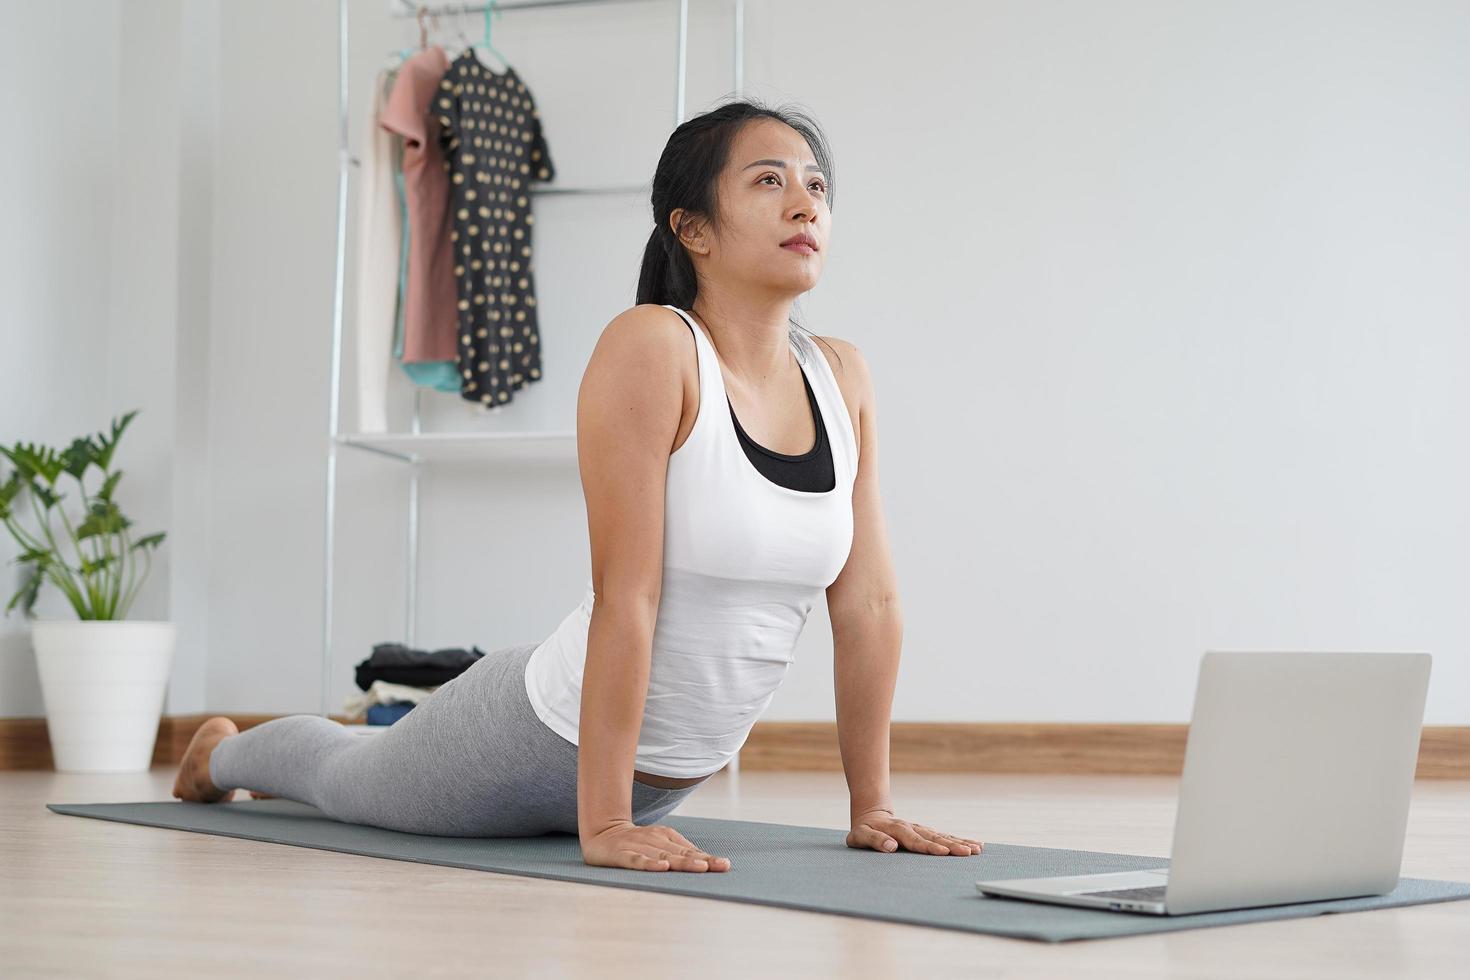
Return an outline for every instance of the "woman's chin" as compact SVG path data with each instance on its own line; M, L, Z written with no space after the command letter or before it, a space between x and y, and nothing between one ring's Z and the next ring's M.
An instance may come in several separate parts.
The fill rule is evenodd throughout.
M817 286L820 276L815 272L808 274L786 277L782 277L772 285L790 292L793 297L798 296L811 290Z

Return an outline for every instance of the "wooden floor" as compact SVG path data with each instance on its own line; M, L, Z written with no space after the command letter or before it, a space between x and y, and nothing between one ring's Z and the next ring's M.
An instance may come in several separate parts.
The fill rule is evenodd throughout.
M1031 977L1392 978L1470 976L1470 901L1055 945L847 917L418 864L60 815L44 809L47 802L171 801L172 768L135 775L72 775L49 772L0 772L0 975L116 977L286 976L339 977L459 976L633 978L740 977ZM1168 855L1178 781L1176 777L893 774L898 815L983 841ZM719 773L686 801L677 814L846 828L846 790L840 773ZM1470 881L1470 781L1419 781L1414 788L1402 874Z

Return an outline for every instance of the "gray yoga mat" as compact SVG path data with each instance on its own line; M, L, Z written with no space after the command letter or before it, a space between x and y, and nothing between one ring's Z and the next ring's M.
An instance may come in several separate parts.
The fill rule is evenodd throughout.
M96 804L47 804L58 813L406 861L758 904L1051 942L1112 937L1470 899L1470 883L1404 877L1388 895L1171 917L1071 908L980 895L975 880L1135 870L1169 865L1167 858L987 843L979 856L945 856L848 848L845 831L807 826L669 815L663 820L708 852L731 858L729 872L653 872L587 866L576 835L555 833L533 838L456 838L410 834L332 820L312 806L280 798L210 804L180 801Z

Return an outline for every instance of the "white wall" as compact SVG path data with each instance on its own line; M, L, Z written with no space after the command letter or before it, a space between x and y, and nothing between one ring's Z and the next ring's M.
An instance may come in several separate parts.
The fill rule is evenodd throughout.
M1463 443L1470 414L1469 133L1464 123L1470 8L1447 4L927 3L851 19L835 1L795 5L749 0L745 94L812 110L832 138L837 165L834 234L823 282L798 307L808 328L858 343L875 371L881 430L883 495L907 623L894 720L1185 721L1199 655L1205 648L1427 650L1436 656L1426 722L1470 724L1470 469ZM175 502L193 574L173 574L171 617L191 620L209 650L176 670L167 712L320 710L321 572L337 167L336 5L207 4L178 34L218 39L214 63L194 52L173 69L214 89L215 129L198 126L206 94L181 98L181 181ZM505 646L541 639L579 599L588 571L585 515L575 465L430 469L422 485L419 646ZM646 183L672 123L674 4L507 13L495 22L496 43L533 87L562 186ZM646 196L538 198L536 249L546 377L490 416L449 394L424 392L428 428L571 428L582 367L602 326L631 302L649 219ZM405 474L396 463L346 452L340 457L333 711L352 689L351 668L380 640L401 639ZM89 428L119 405L66 398L60 331L85 331L110 311L109 338L138 333L131 309L85 294L94 315L37 315L23 331L29 366L3 377L49 379L0 391L0 440L45 436L28 410L40 394ZM385 0L352 0L350 137L359 153L372 74L390 50L416 41L413 22L388 19ZM832 719L830 630L819 607L767 719ZM726 5L692 4L689 115L731 92ZM10 685L24 670L14 632L1 638L0 710L38 716L39 692ZM67 235L25 280L5 261L6 294L44 312L42 285L72 254ZM127 64L129 28L91 19L97 57ZM351 266L348 262L343 423L354 425ZM194 283L209 269L208 334L196 334ZM57 198L66 188L60 142L40 173ZM135 263L115 234L92 265ZM53 227L54 213L34 198L22 226ZM394 390L393 417L406 426L413 387ZM119 195L97 158L81 174ZM84 228L86 209L68 200L62 219ZM189 148L213 155L207 173Z
M0 444L41 443L64 448L76 437L110 429L111 418L126 412L108 396L114 205L120 176L114 167L121 139L114 91L119 77L120 4L93 3L84 12L45 4L5 4L0 41L0 114L8 133L0 159L0 357ZM38 676L24 619L18 611L0 619L0 717L37 716L43 713ZM19 551L9 533L0 528L0 612L29 576L11 561ZM156 448L153 405L137 417L121 444L130 453L140 442ZM43 589L36 610L44 618L58 618L71 608L54 588ZM123 512L142 521L130 483L149 480L147 475L119 483ZM70 477L60 486L72 504L71 517L80 513ZM9 479L13 467L0 456L0 479Z
M208 578L200 515L207 502L197 479L207 466L199 394L206 386L198 353L209 341L208 209L199 192L213 166L206 147L216 122L208 72L217 60L218 38L210 29L215 4L160 0L122 5L92 1L75 5L8 5L0 59L7 77L0 99L14 135L0 161L5 204L0 289L9 308L0 367L0 442L37 442L63 448L78 436L109 434L114 420L138 411L120 441L112 468L124 471L116 496L136 538L163 530L165 546L134 568L140 587L126 618L174 620L180 631L170 698L203 702L208 607L190 590ZM44 706L26 622L17 609L0 624L0 717L39 717ZM0 582L6 603L26 577L10 560L19 552L7 532L0 541L6 568ZM41 619L76 618L55 586L43 586L36 610ZM64 509L74 522L81 514L80 495L72 478L63 476ZM29 499L20 522L35 532ZM89 470L86 489L94 493L102 480ZM59 515L52 527L65 540Z

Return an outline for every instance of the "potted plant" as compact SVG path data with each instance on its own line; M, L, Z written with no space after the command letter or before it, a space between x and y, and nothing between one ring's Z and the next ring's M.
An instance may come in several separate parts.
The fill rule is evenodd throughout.
M162 532L132 541L129 522L112 499L122 472L111 467L119 438L137 411L113 420L111 436L79 437L64 451L22 442L0 451L16 467L8 479L0 480L0 517L22 550L12 564L30 564L29 577L5 608L7 616L19 603L30 621L55 768L61 772L146 772L151 765L177 633L171 621L123 621L151 566L151 553L166 537ZM38 621L33 610L41 585L48 580L61 590L77 613L77 620ZM61 505L65 497L57 482L66 474L76 480L84 513L74 526ZM23 530L17 519L22 491L26 489L39 531L34 535ZM100 470L102 482L95 494L89 495L83 478L92 466ZM66 534L57 536L52 515L58 516ZM139 554L146 564L137 576Z

